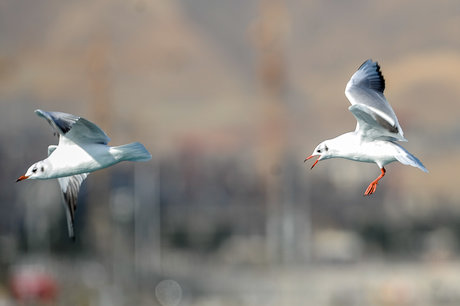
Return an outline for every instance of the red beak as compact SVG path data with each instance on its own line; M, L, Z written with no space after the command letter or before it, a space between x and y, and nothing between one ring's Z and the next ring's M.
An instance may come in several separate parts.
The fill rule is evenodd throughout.
M314 157L316 155L312 155L308 157L303 161L305 162L310 159ZM319 161L319 157L313 164L311 167L312 170L313 168Z
M23 176L25 175L21 176L15 181L18 182L29 178L29 176Z

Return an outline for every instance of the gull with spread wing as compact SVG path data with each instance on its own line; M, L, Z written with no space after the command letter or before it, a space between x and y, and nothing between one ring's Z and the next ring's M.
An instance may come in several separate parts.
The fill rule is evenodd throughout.
M378 63L369 59L363 63L350 79L344 93L352 105L348 108L358 122L355 131L344 134L332 139L324 141L317 146L313 152L305 161L316 156L320 157L313 163L312 168L321 160L332 158L343 158L361 162L376 163L381 170L381 174L369 185L364 194L366 196L374 193L380 180L386 173L384 166L395 161L418 168L425 172L429 172L419 160L395 141L406 141L402 129L392 108L384 96L385 82Z
M122 161L146 161L151 159L151 155L141 143L136 142L124 145L112 147L107 145L110 140L106 134L97 126L84 118L61 112L48 112L36 109L35 113L39 116L45 118L59 136L58 145L49 145L48 150L48 157L31 165L24 175L18 178L16 182L28 179L52 179L57 178L64 198L68 227L69 237L74 239L74 220L78 194L81 184L89 173L113 165Z

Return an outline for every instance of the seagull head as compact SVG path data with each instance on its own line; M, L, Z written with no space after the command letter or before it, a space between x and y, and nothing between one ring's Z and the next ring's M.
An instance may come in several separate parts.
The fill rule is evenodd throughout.
M304 160L304 162L316 156L319 156L317 160L315 161L311 167L311 169L321 160L331 158L332 156L330 153L330 148L328 145L328 141L324 141L317 146L311 155Z
M28 179L42 179L46 178L47 168L47 166L44 161L40 161L36 163L35 163L31 166L29 168L24 175L19 177L16 182L17 182Z

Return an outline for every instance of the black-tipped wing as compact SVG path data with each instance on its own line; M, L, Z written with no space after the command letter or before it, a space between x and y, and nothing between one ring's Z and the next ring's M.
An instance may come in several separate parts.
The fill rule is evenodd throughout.
M405 141L404 135L397 118L393 110L383 94L385 87L385 81L381 72L378 63L371 60L366 60L352 76L346 87L345 94L352 105L349 109L353 114L357 120L356 132L363 137L370 137L373 139L383 139Z
M34 112L39 116L45 118L57 133L61 136L60 141L64 138L78 144L93 143L107 144L110 140L110 139L98 126L87 120L81 117L75 116L74 115L60 112L47 112L39 109Z
M370 58L362 64L354 74L350 80L353 86L365 89L369 89L383 94L385 87L385 81L380 69L379 63L373 62Z
M71 176L59 178L58 179L59 184L63 195L67 221L68 227L69 237L73 239L75 238L74 229L74 222L75 212L77 205L78 194L81 184L86 178L89 175L86 173Z
M45 118L48 122L54 129L58 133L61 135L65 135L79 119L79 117L70 114L59 112L48 112L38 109L34 112L39 116Z

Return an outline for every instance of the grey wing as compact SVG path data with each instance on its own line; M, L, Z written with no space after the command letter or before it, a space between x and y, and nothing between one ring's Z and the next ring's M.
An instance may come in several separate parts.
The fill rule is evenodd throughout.
M58 145L49 145L48 148L48 156L50 155L56 150L57 146Z
M391 125L383 118L374 112L370 112L369 109L364 106L359 104L356 104L349 107L350 112L353 114L357 121L356 133L362 138L374 140L375 139L397 141L406 141L406 139L399 134L397 127Z
M63 195L65 208L68 227L69 237L75 240L74 227L74 222L75 212L77 205L78 194L81 184L85 179L89 175L86 173L80 174L59 178L58 179L59 184Z
M48 112L38 109L34 112L41 117L45 118L48 122L60 136L60 141L64 138L78 144L91 143L107 144L110 140L106 133L93 123L81 117L70 114L59 112Z
M378 63L371 60L366 60L360 67L351 78L346 87L345 94L352 105L349 109L357 119L357 123L356 132L364 136L373 135L374 138L389 139L394 140L405 141L404 135L397 118L393 110L383 94L385 87L385 81L381 72ZM367 129L372 128L372 133L368 133Z
M48 121L48 122L59 135L65 135L72 127L77 121L79 117L70 114L58 112L48 112L38 109L34 111L38 116L42 117Z

